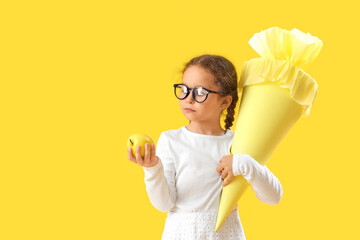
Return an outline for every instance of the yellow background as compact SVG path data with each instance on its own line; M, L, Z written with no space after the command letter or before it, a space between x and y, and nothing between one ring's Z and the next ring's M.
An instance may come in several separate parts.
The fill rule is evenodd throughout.
M300 119L277 148L267 165L280 180L285 192L279 205L271 206L260 202L250 187L239 202L239 212L247 239L358 239L359 167L359 77L357 73L359 62L358 8L353 1L252 1L104 1L3 1L0 5L0 111L1 115L0 176L0 239L160 239L167 214L154 209L146 193L142 168L127 160L127 138L134 133L149 134L156 142L162 131L178 128L187 124L174 95L172 85L178 77L177 72L181 65L194 56L206 53L223 55L233 62L240 76L243 62L258 56L247 42L254 34L273 26L290 30L295 28L318 37L325 43L317 60L305 71L315 78L319 86L319 93L309 117Z

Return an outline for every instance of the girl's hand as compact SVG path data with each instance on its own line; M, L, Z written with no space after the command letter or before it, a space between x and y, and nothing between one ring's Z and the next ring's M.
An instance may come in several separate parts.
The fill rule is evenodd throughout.
M221 176L223 181L226 177L225 183L224 181L223 186L224 187L229 184L234 176L232 167L233 159L233 155L231 154L232 155L227 155L223 157L220 161L220 165L216 168L216 170Z
M132 150L129 146L128 151L128 159L133 162L143 167L150 167L155 166L158 162L159 160L156 154L155 144L151 144L151 156L149 147L150 148L148 143L145 143L145 154L144 158L142 158L141 153L141 147L139 146L136 147L136 157L133 155Z

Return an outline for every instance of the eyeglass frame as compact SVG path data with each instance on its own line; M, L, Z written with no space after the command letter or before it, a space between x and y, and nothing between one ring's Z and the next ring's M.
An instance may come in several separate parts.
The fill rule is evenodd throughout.
M208 97L209 93L222 94L219 92L213 91L208 89L201 86L197 86L193 88L188 87L187 85L182 83L183 84L174 84L174 93L176 97L180 100L184 100L185 99L189 96L191 90L192 92L192 96L194 100L195 101L199 103L203 103ZM195 91L192 90L195 89L199 89L197 88L201 88L207 91L207 92L206 96L204 100L200 102L196 100L195 95ZM181 98L177 97L176 92L176 88L181 85L185 86L188 91L184 98Z

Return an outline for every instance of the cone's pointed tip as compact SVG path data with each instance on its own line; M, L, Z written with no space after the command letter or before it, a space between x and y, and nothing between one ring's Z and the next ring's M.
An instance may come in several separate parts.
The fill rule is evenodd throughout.
M215 232L217 232L222 225L223 223L223 221L217 221L216 223Z

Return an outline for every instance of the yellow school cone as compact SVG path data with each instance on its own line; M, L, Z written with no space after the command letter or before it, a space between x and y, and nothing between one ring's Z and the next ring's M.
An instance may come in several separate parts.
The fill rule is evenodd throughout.
M244 63L239 85L242 91L236 127L230 154L248 154L264 166L278 145L292 127L301 116L308 116L313 102L318 94L318 86L315 80L309 75L305 73L302 69L309 65L318 55L323 45L320 39L295 29L288 31L276 27L272 27L253 36L248 43L260 54L261 58L252 59ZM239 175L234 177L230 184L223 188L219 205L215 231L217 231L225 220L249 185L243 176Z

